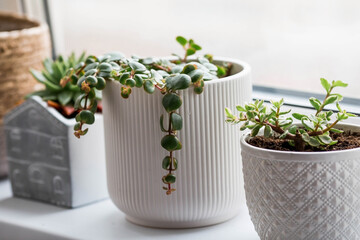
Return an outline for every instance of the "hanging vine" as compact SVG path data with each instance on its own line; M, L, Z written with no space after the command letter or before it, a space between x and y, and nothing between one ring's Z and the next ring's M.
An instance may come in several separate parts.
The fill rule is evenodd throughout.
M143 88L145 92L152 94L157 88L163 95L162 104L168 115L168 121L166 125L164 122L164 114L160 118L160 127L162 132L167 134L161 139L161 146L169 152L162 161L162 167L167 173L161 178L165 185L163 188L168 196L176 190L172 186L176 181L175 172L178 166L178 161L174 156L174 152L181 149L182 145L177 136L177 132L181 130L183 126L183 120L181 115L176 111L182 106L182 100L178 92L192 86L196 94L201 94L204 89L204 81L208 81L229 75L231 68L231 64L225 63L222 65L217 65L213 63L212 55L208 54L200 57L189 60L189 58L202 48L191 39L188 40L183 37L179 36L175 39L183 48L185 52L184 57L174 54L174 60L153 58L141 58L137 57L125 58L121 53L112 53L100 57L92 56L88 56L84 62L81 62L73 68L68 69L66 76L61 81L63 87L73 84L79 86L81 90L81 95L75 100L75 108L80 111L75 118L77 122L74 128L74 135L79 138L87 133L88 129L83 126L93 124L95 120L94 112L96 112L99 96L106 85L106 81L118 81L121 85L121 96L126 99L130 96L134 87Z

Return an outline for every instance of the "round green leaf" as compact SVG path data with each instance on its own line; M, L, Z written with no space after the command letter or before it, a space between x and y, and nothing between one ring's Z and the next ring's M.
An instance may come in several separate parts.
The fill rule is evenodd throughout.
M134 87L136 84L135 80L131 78L130 78L126 80L126 85L130 87Z
M96 69L91 69L87 71L86 71L84 75L86 77L92 75L93 75L98 72L97 71Z
M103 62L103 63L100 64L99 67L98 67L101 72L105 72L110 73L112 70L112 66L108 63Z
M196 66L192 64L188 64L186 65L185 65L182 71L182 73L187 74L188 74L196 69Z
M204 75L202 70L197 70L199 69L195 70L191 72L188 74L190 77L192 82L194 83L200 80L202 80L203 76Z
M194 87L194 92L197 94L201 94L203 92L204 88L202 87Z
M76 123L74 126L74 131L80 130L80 126L81 124L80 123Z
M182 45L183 46L185 46L186 45L188 41L183 37L181 36L177 36L176 39L176 41Z
M81 121L85 122L87 124L93 124L95 120L95 116L94 115L91 111L87 110L84 110L80 112L80 117Z
M130 61L129 64L130 68L134 70L136 72L145 72L147 70L145 66L142 64L138 62L134 61Z
M182 105L182 102L181 97L174 93L168 93L163 97L162 102L162 104L166 111L169 112L173 111L177 109Z
M77 82L77 85L80 89L83 82L84 80L85 82L85 76L83 76L79 78Z
M121 84L125 85L126 81L130 76L130 73L126 72L122 74L119 80Z
M170 166L171 158L168 156L167 156L163 159L162 164L162 168L166 170L168 170Z
M190 86L191 82L191 78L188 75L184 74L179 74L179 75L168 77L166 79L166 87L173 90L177 90L186 89Z
M175 130L181 130L182 128L183 123L181 115L180 115L176 113L172 113L171 116L172 129Z
M77 75L73 74L72 74L70 78L71 80L71 84L75 85L76 84L77 84L78 79Z
M147 79L144 83L144 89L146 92L151 94L152 93L155 91L155 87L152 81L148 80Z
M193 48L188 48L186 51L187 56L189 56L195 54L196 50Z
M178 166L178 162L176 158L173 158L173 170L177 170Z
M100 77L107 78L111 77L111 72L101 72L97 75Z
M175 183L176 179L176 178L173 174L169 174L165 176L164 175L163 182L167 184Z
M105 88L106 84L106 83L105 79L101 77L97 77L97 85L95 87L99 90L103 90Z
M96 77L94 76L87 76L86 78L86 82L92 87L96 86L98 82Z
M177 137L173 135L167 135L163 137L161 141L161 146L168 151L172 151L181 149L181 144Z
M143 81L142 77L136 74L134 77L135 82L135 86L139 88L142 87L143 83Z
M126 99L129 97L132 91L132 89L133 88L129 87L122 86L121 89L121 96Z
M98 62L94 62L92 63L87 65L84 69L85 72L91 69L96 69L99 64Z
M120 70L120 67L117 63L113 62L108 63L110 64L113 70L118 71Z

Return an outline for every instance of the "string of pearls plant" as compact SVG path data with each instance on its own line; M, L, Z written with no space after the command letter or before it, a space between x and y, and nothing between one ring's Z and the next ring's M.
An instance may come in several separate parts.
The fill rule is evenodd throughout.
M81 95L75 100L75 109L80 110L76 117L76 124L74 127L74 135L79 138L88 132L88 128L84 128L84 125L90 125L94 123L95 119L94 114L97 108L97 97L100 91L104 89L106 85L106 81L117 81L122 85L120 94L125 99L129 98L134 87L143 88L145 92L151 94L158 89L163 95L162 104L168 115L168 123L164 124L164 115L160 116L160 128L165 134L161 141L161 146L169 152L162 161L162 167L167 173L162 177L162 181L165 185L163 188L169 196L175 189L172 185L176 182L176 177L174 173L178 167L178 161L174 156L174 152L181 149L182 145L177 136L177 132L181 130L183 126L183 120L181 115L176 111L182 106L182 100L179 91L193 87L195 93L200 94L204 91L204 82L223 77L228 76L232 67L230 63L224 63L221 65L214 64L212 55L208 54L189 60L189 56L193 55L202 48L191 39L186 39L183 37L179 36L175 39L183 48L185 52L184 57L174 54L175 60L156 58L142 58L134 56L130 58L125 58L122 54L116 53L109 54L101 57L92 56L88 56L84 62L80 62L77 66L68 69L66 75L61 81L61 86L75 85L79 86L81 90Z

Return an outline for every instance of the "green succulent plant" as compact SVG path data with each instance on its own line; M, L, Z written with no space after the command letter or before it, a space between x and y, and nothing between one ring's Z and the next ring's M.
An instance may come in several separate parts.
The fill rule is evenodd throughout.
M204 81L209 81L221 77L227 76L230 72L231 68L231 64L217 65L213 63L213 58L209 54L195 58L189 58L202 48L192 40L179 36L175 39L183 47L185 52L184 57L175 54L175 59L155 58L142 58L134 56L130 58L125 58L122 54L114 53L99 57L93 56L89 56L75 67L69 70L63 81L79 87L81 92L75 102L75 108L80 111L76 117L77 123L74 128L74 135L79 138L88 132L88 128L84 129L84 125L91 125L95 122L94 113L97 105L96 92L104 89L106 85L106 81L118 81L121 85L121 96L126 99L130 97L133 88L143 88L145 92L151 94L155 91L160 91L163 95L162 104L168 115L168 122L164 124L164 115L160 116L160 129L165 134L161 141L161 146L169 152L162 161L162 167L167 173L163 176L162 180L165 185L164 189L169 196L175 190L172 186L176 181L176 177L174 173L177 170L178 162L173 153L181 149L182 145L177 136L177 132L181 130L183 125L183 120L181 115L177 112L183 103L179 91L192 87L195 93L199 94L203 92L204 88Z
M240 130L243 131L247 129L251 130L250 136L254 137L263 129L263 137L272 137L289 140L289 144L294 147L298 151L304 151L307 145L320 149L326 145L333 145L337 143L330 137L330 132L334 132L341 133L342 131L335 128L338 123L351 117L356 117L356 115L349 113L341 108L339 103L344 97L338 93L333 93L333 90L338 87L347 87L348 84L338 81L329 82L325 79L321 77L321 83L326 92L326 95L323 101L313 97L309 99L310 104L315 108L315 114L306 115L298 113L293 113L291 117L287 116L291 110L285 111L280 110L285 100L275 101L271 101L271 107L265 106L264 101L257 100L253 103L247 104L243 106L237 105L236 109L240 112L239 116L234 115L229 108L225 108L226 118L226 122L234 124L242 123ZM338 111L336 115L335 121L331 122L331 116L335 113L332 111L324 111L325 106L336 103ZM300 126L293 124L294 119L299 120L301 124Z
M81 93L80 88L76 85L75 85L62 81L64 77L69 75L72 69L76 68L77 65L85 60L85 52L77 58L73 52L66 60L63 56L60 56L54 61L48 58L43 61L44 70L38 71L32 68L30 71L34 78L40 83L44 85L45 89L30 94L26 97L35 96L39 96L45 101L52 101L64 106L68 105L73 106L77 98Z

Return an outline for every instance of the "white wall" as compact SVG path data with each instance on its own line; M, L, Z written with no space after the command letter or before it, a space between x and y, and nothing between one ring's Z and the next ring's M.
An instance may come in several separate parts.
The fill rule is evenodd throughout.
M309 91L322 92L318 78L339 79L351 84L345 91L348 96L360 97L360 1L352 0L160 0L51 0L53 14L57 15L55 30L64 34L58 34L57 39L62 41L57 49L66 54L74 50L80 52L85 49L90 53L100 54L117 49L128 55L135 53L142 56L153 55L168 55L173 52L181 53L181 49L174 41L175 36L179 34L193 38L203 46L204 52L210 52L217 55L239 58L249 62L253 68L253 80L258 84Z

